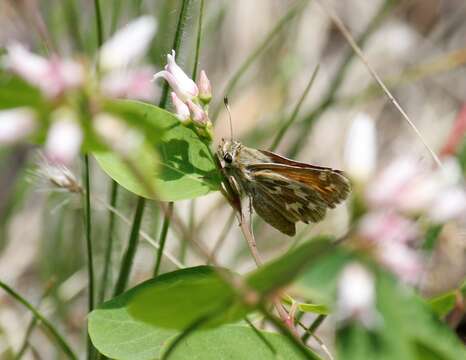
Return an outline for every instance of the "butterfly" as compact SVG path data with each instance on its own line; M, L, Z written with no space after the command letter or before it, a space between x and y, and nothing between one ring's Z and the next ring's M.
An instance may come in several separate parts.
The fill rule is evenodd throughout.
M250 148L235 140L223 140L218 148L217 155L222 170L228 182L229 191L239 200L243 194L248 197L252 206L258 215L269 224L286 235L291 236L295 235L296 231L295 223L299 221L306 223L321 221L325 216L327 208L333 208L348 197L351 188L349 180L342 171L295 161L280 156L272 152Z

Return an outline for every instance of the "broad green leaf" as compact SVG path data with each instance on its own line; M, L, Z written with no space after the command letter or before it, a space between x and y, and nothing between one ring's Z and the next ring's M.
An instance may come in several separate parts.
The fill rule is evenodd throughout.
M192 128L182 125L174 115L160 108L149 104L129 100L108 102L106 110L124 118L133 125L141 128L147 136L160 138L155 143L160 158L157 172L151 181L152 187L156 189L158 199L166 201L173 201L198 197L219 189L220 177L213 157L207 144L200 139ZM99 154L95 155L97 160L106 173L130 191L144 197L151 197L151 193L122 162L117 156L111 153Z
M260 293L265 294L282 287L288 284L296 277L308 267L314 267L322 256L334 250L336 246L331 243L332 238L321 236L313 239L297 247L288 253L262 266L258 269L248 275L247 282L250 286L259 291Z
M258 360L281 359L292 360L307 359L290 344L286 338L279 334L261 331L277 353L274 355L271 350L250 327L235 325L229 325L209 330L196 331L183 340L177 346L170 356L169 360L217 360L221 359L242 360Z

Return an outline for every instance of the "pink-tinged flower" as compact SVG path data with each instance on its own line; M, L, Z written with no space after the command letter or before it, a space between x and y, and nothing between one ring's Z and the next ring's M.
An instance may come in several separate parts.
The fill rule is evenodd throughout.
M190 100L187 100L187 105L191 114L191 119L197 124L201 126L206 126L208 122L208 117L206 113L202 108L202 107L194 103Z
M129 128L123 120L108 113L98 113L93 119L94 128L96 132L105 143L112 149L124 155L129 155L142 145L144 138L137 130Z
M118 69L122 68L139 61L146 52L155 33L157 25L153 17L149 16L143 16L131 22L117 32L107 41L101 47L99 55L99 65L103 71Z
M80 149L83 138L83 134L80 126L73 112L68 109L58 109L53 115L53 122L49 129L45 146L45 153L48 159L53 163L65 165L71 164L78 154Z
M198 88L195 82L185 74L185 72L176 64L175 59L175 52L176 51L172 50L172 54L167 54L167 65L165 66L165 70L160 71L155 74L153 78L154 81L160 78L164 78L168 82L170 86L176 93L179 98L183 101L191 99L197 96L199 92Z
M337 318L342 321L352 320L357 321L367 328L372 328L376 326L378 322L378 314L375 308L375 284L373 275L361 264L354 262L346 266L340 275L337 287Z
M23 139L31 134L35 130L37 125L36 116L33 110L26 107L19 107L21 108L16 108L0 111L0 145L11 145Z
M32 53L19 43L12 43L7 48L7 54L4 60L6 67L17 74L25 80L40 89L48 97L52 98L58 96L66 90L78 87L84 82L84 71L81 64L68 59L63 59L56 57L47 59Z
M116 71L109 72L108 74L104 75L101 81L101 90L106 96L114 98L124 98L148 101L150 101L154 99L156 95L155 89L151 81L153 72L152 67L144 67L140 68Z
M201 70L198 82L199 96L200 100L204 103L207 104L211 101L212 95L212 91L211 84L204 70Z
M374 119L364 113L359 113L354 119L348 134L345 150L345 166L348 174L358 183L366 183L370 178L375 170L377 154L376 135Z
M186 104L182 101L178 97L175 92L171 92L171 96L172 102L175 108L175 114L180 121L185 122L189 120L191 115L190 114L190 110Z

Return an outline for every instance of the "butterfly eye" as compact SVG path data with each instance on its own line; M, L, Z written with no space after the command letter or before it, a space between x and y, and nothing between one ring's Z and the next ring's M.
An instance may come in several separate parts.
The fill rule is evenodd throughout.
M233 160L232 155L230 153L226 153L223 158L225 162L231 164Z

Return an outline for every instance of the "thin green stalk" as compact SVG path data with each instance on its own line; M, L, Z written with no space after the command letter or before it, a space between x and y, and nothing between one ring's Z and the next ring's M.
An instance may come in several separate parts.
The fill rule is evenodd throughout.
M67 356L70 359L74 360L78 360L77 356L66 341L52 324L31 304L18 293L4 283L0 281L0 287L3 289L16 300L28 309L41 324L47 329L58 345Z
M113 211L109 210L108 215L109 215L107 235L107 242L105 251L104 262L104 266L103 270L100 284L99 303L102 303L104 301L106 292L107 290L109 270L111 268L112 258L112 254L114 239L114 235L115 215ZM111 180L110 199L110 204L111 208L115 208L116 206L118 191L118 184L115 180Z
M264 39L253 51L239 67L227 84L222 96L219 98L223 99L230 96L237 85L240 79L253 63L260 54L269 46L271 42L285 27L302 9L307 2L307 1L300 1L287 12L276 24L266 36ZM212 121L215 122L223 106L223 102L217 105L212 113Z
M300 123L302 127L297 137L289 151L287 153L289 157L295 157L307 140L309 132L313 125L334 102L336 97L337 92L343 83L350 64L355 55L351 48L348 48L341 64L332 81L328 90L319 103L310 113L306 115ZM367 41L370 36L374 33L389 10L396 1L392 0L385 0L383 5L379 9L379 10L369 23L365 30L356 41L362 47Z
M306 331L301 338L304 344L305 343L306 343L309 338L314 335L314 334L318 328L323 322L326 319L327 315L324 315L322 314L317 317Z
M199 62L200 50L202 35L202 25L203 21L204 5L204 0L200 0L200 4L198 22L197 35L196 42L196 46L194 62L193 70L192 75L192 79L194 80L196 79Z
M319 65L317 65L313 72L309 81L304 91L294 109L291 116L283 123L272 143L271 148L270 146L270 151L275 151L278 146L282 140L285 134L290 127L296 119L300 109L309 92L316 77L319 69Z
M270 313L265 307L266 306L261 306L259 310L263 314L265 318L273 324L286 338L295 348L301 352L301 353L306 359L317 360L319 359L312 351L293 334L287 326L283 323L281 319L279 319Z
M102 46L103 42L103 31L102 20L100 4L100 0L94 0L94 4L96 21L97 39L97 47L99 48Z
M154 268L153 275L155 278L158 274L160 269L163 252L164 248L170 223L171 215L172 217L174 203L170 202L168 205L167 212L164 217L164 219L161 231L159 246L157 253L156 260Z
M82 51L83 47L82 41L79 28L79 21L78 23L79 16L77 15L77 11L75 5L75 0L67 0L63 2L65 10L66 24L67 22L70 37L74 44L74 46L77 50Z
M118 19L121 11L121 8L122 0L113 0L112 3L113 4L112 8L110 26L110 34L113 34L115 31L118 23Z
M90 177L89 158L86 153L84 156L84 174L85 190L84 194L85 200L85 212L84 210L85 218L85 224L86 244L87 256L88 278L88 314L94 309L94 291L95 287L94 282L94 268L93 263L92 232L91 210L90 197ZM92 344L88 335L87 339L88 359L92 358L94 352Z
M139 236L139 232L141 224L144 211L145 203L145 199L142 197L138 197L138 199L131 229L127 247L122 260L120 269L117 281L114 289L113 296L116 296L122 293L125 289L127 285L133 262L134 258L137 248Z

